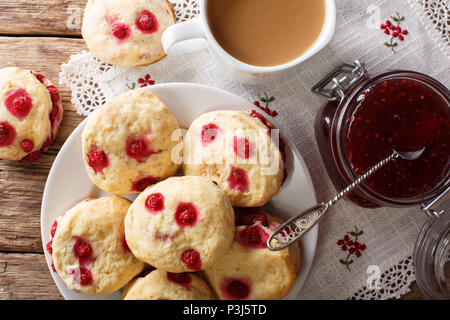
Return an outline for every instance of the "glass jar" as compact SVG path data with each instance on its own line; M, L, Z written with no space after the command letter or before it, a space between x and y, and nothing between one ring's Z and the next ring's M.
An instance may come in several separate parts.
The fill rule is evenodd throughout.
M319 114L315 126L316 137L324 163L336 189L341 190L354 181L368 168L390 155L393 149L403 150L416 150L425 146L425 151L420 159L413 161L399 159L391 162L349 194L347 198L363 207L377 207L381 206L402 207L417 205L435 197L444 191L450 184L449 174L450 160L450 97L448 89L442 84L426 75L412 71L394 70L370 76L361 62L355 60L354 64L343 64L327 76L313 88L314 92L326 97L329 101Z
M450 215L448 207L440 211L430 209L431 205L424 205L423 210L428 213L428 221L423 225L416 242L413 258L416 278L416 281L420 289L425 296L430 299L437 299L446 300L450 299Z

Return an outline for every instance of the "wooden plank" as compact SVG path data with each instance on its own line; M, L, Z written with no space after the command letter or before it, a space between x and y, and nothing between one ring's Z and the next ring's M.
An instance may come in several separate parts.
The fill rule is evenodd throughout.
M70 102L70 93L68 88L61 87L58 83L58 75L60 71L60 65L68 60L70 55L85 49L83 39L33 38L22 38L0 37L0 67L17 66L27 69L32 69L41 73L48 77L60 90L64 108L64 116L58 136L48 152L37 161L32 164L19 163L7 161L0 161L0 251L17 252L43 252L40 237L40 209L43 191L48 173L56 155L64 142L73 130L84 118L76 114L74 107Z
M7 0L0 0L0 34L7 34L16 35L20 34L53 35L69 35L80 36L81 22L86 0L17 0L13 1Z
M11 299L62 299L62 297L53 281L49 271L43 254L36 254L0 253L0 300Z

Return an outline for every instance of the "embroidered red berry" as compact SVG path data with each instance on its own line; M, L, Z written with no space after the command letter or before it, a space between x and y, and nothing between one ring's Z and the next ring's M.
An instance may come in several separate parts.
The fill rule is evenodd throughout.
M384 42L384 45L389 48L395 53L396 53L395 48L399 46L399 43L395 41L395 37L399 39L399 41L404 41L404 36L402 36L408 33L407 29L403 30L400 25L405 19L405 17L399 15L401 14L397 13L396 12L396 16L391 16L391 17L394 22L389 21L391 20L386 20L386 24L381 24L380 27L386 35L391 36L390 40L386 42Z
M264 93L264 97L260 97L259 99L261 100L257 101L253 101L255 102L253 104L260 109L270 116L274 117L278 114L277 111L273 110L272 111L269 107L272 102L275 101L275 97L273 96L269 97L267 93ZM260 101L266 105L264 106L262 106L259 101Z
M347 255L345 259L340 259L339 262L344 265L345 265L348 270L350 270L350 266L355 260L351 258L354 254L358 259L361 255L361 252L366 249L366 245L358 242L358 238L363 234L363 230L359 230L355 225L355 231L348 232L344 237L344 238L337 241L337 245L340 246L342 251L348 251ZM350 236L354 238L354 240L350 238Z
M141 88L144 87L152 85L156 84L155 83L155 81L151 79L151 78L150 74L147 74L143 77L145 78L140 78L138 79L138 83L139 83Z

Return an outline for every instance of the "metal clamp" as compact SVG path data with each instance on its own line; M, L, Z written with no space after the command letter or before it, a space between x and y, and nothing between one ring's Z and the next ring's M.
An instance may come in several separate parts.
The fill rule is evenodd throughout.
M449 199L446 196L450 190L450 185L448 185L446 189L433 199L428 202L421 205L421 210L428 214L431 218L437 218L442 215L445 211L446 207L449 203ZM438 202L443 202L443 203L442 207L445 209L438 210L434 208ZM447 185L449 182L449 178L446 183Z
M313 92L326 98L331 101L341 100L344 96L346 91L352 87L353 85L367 74L364 63L363 63L358 60L354 60L354 64L349 64L345 63L336 68L335 70L330 73L312 88Z

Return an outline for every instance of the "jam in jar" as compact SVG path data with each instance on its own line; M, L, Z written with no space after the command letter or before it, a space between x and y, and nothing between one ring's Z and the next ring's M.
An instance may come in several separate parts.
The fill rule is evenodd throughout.
M346 76L347 85L342 84L343 80L338 80L339 72L332 73L334 87L328 91L330 100L335 100L328 103L322 111L315 127L320 150L330 176L337 189L341 189L356 179L376 163L392 154L393 150L402 151L410 151L426 148L420 159L412 161L400 159L392 161L369 178L359 187L349 194L348 198L363 207L394 206L408 206L418 204L434 197L445 189L449 183L450 146L449 105L450 98L448 89L437 81L425 75L410 71L392 71L369 77L360 63ZM322 91L326 81L322 83ZM347 81L353 77L353 82Z

